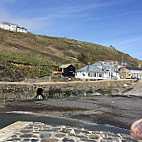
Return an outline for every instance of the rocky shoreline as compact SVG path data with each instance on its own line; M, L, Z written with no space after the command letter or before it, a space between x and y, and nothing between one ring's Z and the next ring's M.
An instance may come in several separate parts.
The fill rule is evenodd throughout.
M43 115L53 116L58 117L64 117L69 118L76 119L92 123L103 124L107 124L122 128L128 129L129 130L130 129L130 125L136 120L142 117L141 115L142 109L141 105L142 103L142 98L137 97L133 96L124 96L116 95L118 96L106 95L99 95L101 96L83 97L70 98L54 99L50 99L42 101L25 101L11 102L7 102L0 110L2 112L19 111L23 111L37 113Z
M141 106L142 102L141 91L139 93L137 89L137 94L141 94L136 96L130 93L128 94L130 95L118 93L119 94L118 96L115 92L113 95L96 95L96 94L91 96L63 98L55 99L51 99L39 101L27 101L5 102L1 102L0 105L0 112L3 113L9 112L13 113L22 112L27 112L42 116L50 116L60 118L64 118L78 120L83 122L101 124L107 124L121 128L123 128L129 130L132 123L136 120L142 117L141 112L142 112L142 108ZM119 140L115 140L120 142L120 141L124 142L128 140L123 138L119 138ZM101 141L100 140L96 142L112 142L114 141L105 140L101 139ZM137 84L138 88L142 86L142 82L138 82ZM128 136L130 141L134 141L130 139L130 135ZM132 93L135 88L131 90ZM91 142L91 139L87 140ZM111 138L109 137L103 137L106 138Z

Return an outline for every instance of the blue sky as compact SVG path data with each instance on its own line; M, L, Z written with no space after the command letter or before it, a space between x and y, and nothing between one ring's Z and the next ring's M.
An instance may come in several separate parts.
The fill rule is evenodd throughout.
M118 0L120 1L112 0L0 0L0 21L6 21L10 22L15 23L26 28L31 32L37 34L42 34L50 36L61 37L65 37L73 39L95 43L107 46L113 45L117 49L121 51L129 54L135 58L142 60L142 0Z

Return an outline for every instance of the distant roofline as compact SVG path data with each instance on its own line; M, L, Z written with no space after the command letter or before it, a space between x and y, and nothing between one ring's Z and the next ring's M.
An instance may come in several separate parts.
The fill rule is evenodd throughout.
M126 69L133 70L142 70L142 68L136 67L134 67L126 66Z
M22 27L19 28L27 30L26 28Z
M19 26L16 24L5 21L1 22L0 23L4 24L15 25Z
M92 66L96 69L98 69L98 71L95 71L95 72L102 73L102 70L95 65L93 64L89 65L87 65L77 70L77 72L94 72L94 71L89 70L90 68L90 66Z
M61 68L66 68L71 65L73 64L64 64L58 67Z

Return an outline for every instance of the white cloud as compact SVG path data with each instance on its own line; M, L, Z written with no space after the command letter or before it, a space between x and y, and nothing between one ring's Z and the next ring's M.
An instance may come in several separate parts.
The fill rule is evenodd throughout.
M1 3L4 4L13 4L17 2L18 1L20 0L1 0Z
M91 1L88 5L88 2L85 2L82 0L81 3L73 3L71 4L67 2L65 5L61 6L55 6L50 8L44 9L36 9L34 12L33 9L29 10L30 13L30 11L35 14L33 14L33 18L28 18L19 16L15 16L19 14L12 14L9 9L4 6L8 3L9 4L16 4L14 3L19 2L22 0L1 0L0 7L0 21L6 21L15 23L19 25L21 25L30 30L38 30L43 29L47 27L51 26L51 21L55 20L58 18L71 18L69 17L78 18L84 18L89 16L89 13L87 13L87 10L96 9L109 6L121 4L126 2L122 1L111 1L99 0L92 3ZM22 10L26 13L28 13L28 10ZM96 20L100 19L100 17L96 17ZM39 16L35 16L37 12L39 15ZM132 1L134 0L128 0L130 1L125 0L128 2ZM43 13L45 13L41 15L40 17L40 12ZM104 18L110 18L110 16L108 16ZM27 0L23 0L25 1Z
M128 38L125 40L118 42L119 45L129 44L134 42L138 40L142 40L142 36L138 36L136 37Z
M30 31L35 31L42 30L47 27L51 25L48 23L52 23L51 22L43 21L36 19L38 20L34 20L26 18L20 18L12 16L11 16L9 12L5 10L0 10L0 14L1 12L4 14L0 15L0 17L1 21L5 21L16 24L18 25L26 28Z
M46 20L47 21L42 21L37 19L35 20L28 18L16 16L16 15L11 13L10 10L9 10L3 6L3 5L1 2L0 7L0 14L1 12L0 17L0 22L3 21L5 21L16 24L20 26L22 26L26 28L30 31L36 31L41 30L49 26L50 25L48 24L52 22L49 22ZM16 2L18 0L7 0L9 1L5 0L2 0L2 2L6 2L7 1L8 3L8 1L12 3Z
M105 41L104 45L112 45L117 49L125 53L127 53L131 55L131 56L139 59L142 60L142 55L141 57L142 53L141 49L142 39L142 35L137 36L139 35L135 36L134 38L134 36L130 37L125 37L125 39L119 39L114 41L106 42Z
M101 7L105 7L116 4L118 3L114 2L116 3L112 2L113 3L107 2L98 2L100 3L96 3L90 4L84 3L80 5L79 4L77 5L69 5L57 6L45 9L37 9L33 11L34 10L29 10L25 11L28 13L29 12L39 13L42 12L40 13L45 13L44 16L41 16L33 18L33 20L46 20L60 18L72 18L70 17L77 18L75 17L80 18L85 18L86 16L86 18L90 15L87 12L87 10L96 9Z
M22 26L26 28L30 31L37 31L42 30L49 26L49 23L44 21L38 21L40 20L35 21L31 19L18 18L14 18L10 20L10 21L19 25L20 26Z
M62 6L57 4L56 6L45 9L46 8L40 9L35 9L34 11L32 10L28 10L25 12L46 13L42 16L41 16L33 18L33 20L45 20L49 19L64 18L89 18L89 17L94 19L92 20L101 20L105 18L106 19L113 17L115 15L108 15L102 18L102 17L95 16L95 17L90 16L90 15L91 14L86 11L94 9L93 10L106 7L118 5L129 3L133 2L135 0L129 0L121 1L123 0L118 1L114 1L110 0L107 1L103 0L100 1L100 0L88 2L82 0L80 3L66 3L63 5ZM92 14L95 15L95 13ZM118 14L117 16L119 16ZM120 16L122 16L121 14Z

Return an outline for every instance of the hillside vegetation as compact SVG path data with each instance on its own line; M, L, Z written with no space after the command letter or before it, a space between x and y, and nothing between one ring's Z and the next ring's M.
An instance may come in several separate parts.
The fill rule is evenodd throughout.
M108 60L121 61L123 55L123 60L128 63L132 66L137 66L142 63L141 61L119 51L114 48L112 48L100 45L87 42L79 41L72 39L45 36L43 35L35 35L30 33L24 34L26 33L19 33L7 31L0 29L0 74L1 80L6 81L17 81L22 80L25 78L35 78L42 77L46 75L49 75L51 71L55 70L56 67L62 64L72 63L77 69L89 63L93 63L102 60Z

